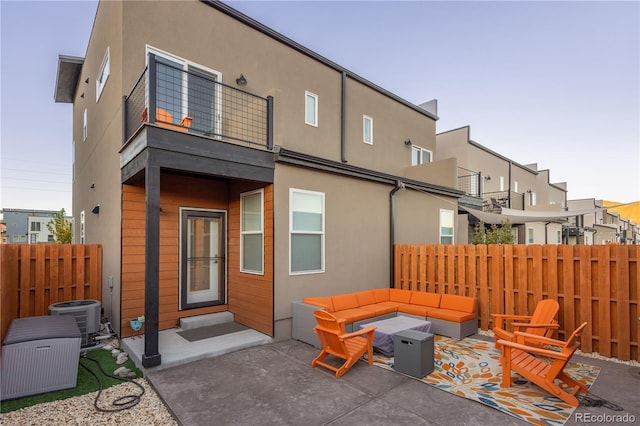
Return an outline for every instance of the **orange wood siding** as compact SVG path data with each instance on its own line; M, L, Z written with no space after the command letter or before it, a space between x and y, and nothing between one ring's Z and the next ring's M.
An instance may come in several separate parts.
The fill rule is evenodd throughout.
M185 310L179 311L179 245L180 241L179 228L179 207L186 207L200 209L209 209L228 210L228 186L226 182L201 178L162 174L160 203L162 211L160 215L159 308L159 330L174 328L179 322L179 318L228 310L226 305ZM129 320L144 314L145 276L144 272L145 252L145 189L140 186L122 185L122 254L121 337L127 337L135 334L129 325Z
M259 275L240 272L240 193L262 188L262 184L245 182L233 182L231 186L230 193L228 233L228 298L229 310L234 313L236 321L273 337L273 187L270 185L264 188L264 275Z

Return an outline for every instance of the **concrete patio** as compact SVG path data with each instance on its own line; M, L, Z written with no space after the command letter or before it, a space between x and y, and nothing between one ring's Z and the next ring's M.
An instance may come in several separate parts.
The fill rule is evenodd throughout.
M397 373L359 362L340 379L324 369L310 367L311 361L319 351L308 344L293 340L255 346L213 357L209 357L175 366L147 369L146 376L180 424L187 425L316 425L522 425L527 423L479 403L449 394ZM591 390L593 394L621 406L624 411L615 411L602 407L579 407L565 425L571 426L593 422L610 425L615 416L622 416L640 423L640 368L598 359L575 356L576 361L599 366L603 369ZM483 339L488 337L475 335L474 338Z

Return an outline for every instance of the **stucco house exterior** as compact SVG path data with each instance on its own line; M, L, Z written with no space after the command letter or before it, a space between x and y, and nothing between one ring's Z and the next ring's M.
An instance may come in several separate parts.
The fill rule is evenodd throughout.
M393 243L455 243L459 200L464 192L457 190L455 161L435 162L436 136L433 102L418 107L218 1L191 1L177 2L99 2L85 57L60 56L54 99L72 104L74 153L73 216L80 219L84 242L103 244L103 307L112 314L111 323L121 337L133 335L128 320L145 314L145 368L162 363L158 345L158 330L175 327L180 318L230 310L239 322L279 340L291 337L292 302L303 298L391 285Z

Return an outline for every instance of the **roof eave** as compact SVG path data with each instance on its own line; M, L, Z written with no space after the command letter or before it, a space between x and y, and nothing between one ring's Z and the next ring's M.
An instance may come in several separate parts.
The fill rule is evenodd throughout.
M58 66L56 78L54 97L55 102L66 103L72 103L74 99L75 94L84 61L84 58L64 55L59 55Z

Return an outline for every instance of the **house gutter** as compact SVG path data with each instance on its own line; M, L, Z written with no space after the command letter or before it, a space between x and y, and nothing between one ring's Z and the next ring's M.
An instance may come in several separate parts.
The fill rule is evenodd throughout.
M399 180L397 180L394 188L390 191L389 195L390 199L390 263L389 261L390 269L390 278L389 287L393 289L393 284L395 265L394 247L395 243L395 194L398 190L405 189L404 184Z
M347 162L346 155L346 84L347 76L346 71L342 71L342 75L341 88L342 92L341 99L341 160L344 164Z

